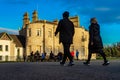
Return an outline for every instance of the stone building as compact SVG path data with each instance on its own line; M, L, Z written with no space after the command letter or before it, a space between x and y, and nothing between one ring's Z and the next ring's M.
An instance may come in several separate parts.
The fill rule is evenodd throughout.
M0 33L0 61L18 61L22 60L24 48L24 38L22 36L18 35L12 35L5 33L7 32L4 32Z
M32 21L30 21L29 14L26 12L23 16L23 25L21 29L19 31L19 35L21 35L25 37L25 47L24 54L28 56L33 51L35 53L37 51L41 52L39 53L46 52L48 56L51 51L52 51L56 56L58 52L63 52L63 48L62 44L59 44L59 34L56 36L54 36L54 33L58 24L58 20L56 20L52 22L45 20L40 20L38 19L38 15L37 11L34 11L32 14ZM75 29L75 33L73 41L73 45L72 43L70 50L75 52L77 50L80 52L79 59L86 59L88 54L88 40L89 36L88 35L88 31L84 29L86 28L80 26L79 19L79 17L77 16L73 17L70 17L70 20L74 23ZM92 57L95 58L95 57L96 56Z

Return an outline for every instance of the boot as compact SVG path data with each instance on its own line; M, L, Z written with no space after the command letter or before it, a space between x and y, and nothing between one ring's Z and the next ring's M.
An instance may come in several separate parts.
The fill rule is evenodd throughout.
M90 65L90 62L88 61L82 63L85 65Z
M106 61L101 65L106 66L110 64L110 62L108 61Z
M74 65L73 62L74 61L70 62L69 62L68 66L73 66Z

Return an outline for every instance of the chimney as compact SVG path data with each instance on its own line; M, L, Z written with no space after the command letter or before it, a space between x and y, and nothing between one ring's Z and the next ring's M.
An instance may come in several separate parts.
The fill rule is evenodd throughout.
M32 13L32 22L38 21L38 14L36 10Z
M23 25L26 25L30 23L30 21L28 12L26 12L23 16Z

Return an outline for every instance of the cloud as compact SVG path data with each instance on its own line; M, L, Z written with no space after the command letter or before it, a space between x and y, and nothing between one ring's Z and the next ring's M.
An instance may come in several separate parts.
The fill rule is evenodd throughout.
M115 18L120 20L120 16L118 16Z
M110 11L111 9L110 8L102 7L100 8L95 8L96 11Z
M18 31L19 30L16 30L5 28L0 27L0 34L2 32L6 32L10 34L19 34Z
M67 8L72 12L77 14L81 17L82 16L87 16L88 18L95 17L97 18L99 22L104 24L105 22L105 24L112 23L120 23L120 17L118 17L120 13L120 7L119 9L120 5L117 3L120 3L120 1L118 0L117 1L111 0L86 0L82 1L78 1L76 4L76 5L71 3L71 4L72 5Z
M116 17L119 16L120 12L120 7L119 9L120 5L119 6L120 1L118 0L113 1L115 0L86 0L82 1L78 0L74 1L70 0L72 1L69 1L69 4L67 4L68 2L66 1L67 6L66 7L68 8L65 8L69 10L74 14L72 15L77 14L81 17L82 16L86 16L90 18L93 17L99 18L98 19L99 22L104 24L105 22L105 24L112 23L120 23L119 19L120 17ZM64 4L65 6L65 3Z

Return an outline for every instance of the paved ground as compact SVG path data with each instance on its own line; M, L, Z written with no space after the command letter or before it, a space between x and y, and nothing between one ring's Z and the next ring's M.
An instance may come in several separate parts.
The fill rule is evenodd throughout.
M108 66L103 66L101 65L103 61L102 60L100 61L91 61L91 65L90 66L86 66L82 64L84 62L82 61L75 61L75 65L71 67L65 66L60 66L58 62L35 62L31 63L29 62L30 63L25 62L24 64L24 62L14 63L0 63L0 80L120 80L120 61L116 60L117 61L113 60L115 61L109 61L112 63Z

